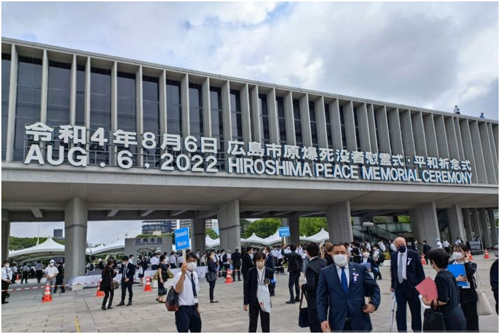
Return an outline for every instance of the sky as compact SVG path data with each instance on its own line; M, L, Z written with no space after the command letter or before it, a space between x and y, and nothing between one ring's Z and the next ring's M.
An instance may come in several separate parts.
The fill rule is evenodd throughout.
M206 72L326 92L452 112L455 105L459 106L462 114L477 116L483 111L486 118L498 120L498 58L498 3L492 2L359 3L272 2L162 3L155 2L127 3L114 2L74 3L52 2L43 3L3 2L2 7L2 36L151 62ZM105 238L94 223L89 223L89 239ZM117 228L140 228L138 222L115 223ZM26 229L13 224L12 233Z

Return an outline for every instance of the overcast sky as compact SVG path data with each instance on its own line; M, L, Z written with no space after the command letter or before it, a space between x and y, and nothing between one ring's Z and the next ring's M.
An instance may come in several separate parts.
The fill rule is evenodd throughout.
M486 118L498 120L498 2L482 3L288 3L97 3L3 3L2 5L2 36L101 53L225 75L316 90L451 112L455 104L459 106L463 114L477 116L484 111ZM89 226L89 240L103 234ZM19 229L13 224L13 233Z

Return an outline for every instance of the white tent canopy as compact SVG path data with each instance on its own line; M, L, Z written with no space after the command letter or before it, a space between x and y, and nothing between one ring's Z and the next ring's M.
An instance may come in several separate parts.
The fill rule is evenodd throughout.
M38 258L46 256L48 257L54 255L64 255L65 246L56 242L50 237L46 241L38 245L19 250L9 252L9 257L14 258L22 258L33 257L34 255Z

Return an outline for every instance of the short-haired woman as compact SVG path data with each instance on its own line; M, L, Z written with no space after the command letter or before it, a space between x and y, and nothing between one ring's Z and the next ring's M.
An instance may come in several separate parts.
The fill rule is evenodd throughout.
M100 288L105 294L102 305L101 309L103 310L112 309L112 303L114 295L114 289L112 289L112 285L113 279L116 275L117 271L113 269L114 263L113 261L108 261L106 266L103 270L101 274L102 279L100 284ZM109 297L109 303L107 309L106 304L108 300Z
M160 303L165 303L166 299L166 290L164 286L164 284L168 279L168 264L166 263L166 259L165 255L161 255L159 260L160 262L158 268L158 297L155 299Z

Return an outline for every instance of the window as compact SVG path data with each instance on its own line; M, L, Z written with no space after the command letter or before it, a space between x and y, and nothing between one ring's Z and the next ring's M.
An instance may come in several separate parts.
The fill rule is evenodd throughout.
M238 90L231 90L230 93L231 115L232 134L232 138L236 140L243 141L242 128L242 116L241 112L240 93Z
M296 137L296 145L301 146L303 145L302 132L301 123L300 108L300 104L299 100L294 99L293 102L293 106L294 122Z
M70 124L70 105L71 83L71 64L68 64L49 61L48 82L47 114L47 125L52 126L50 127Z
M347 149L346 133L345 126L345 122L343 106L340 106L339 110L341 126L342 140L342 145L343 149Z
M286 137L286 122L284 104L284 98L282 97L276 97L278 116L279 136L280 144L284 146L287 142Z
M117 77L117 101L118 107L117 112L118 130L121 130L129 132L136 132L136 83L135 74L118 72ZM134 166L138 165L136 157L137 153L137 148L134 144L127 148L127 147L119 145L117 147L117 151L126 150L130 151L133 155L132 159L134 162Z
M201 85L195 84L189 84L189 98L190 120L190 135L194 136L199 139L203 134L203 117L202 100L202 96Z
M110 135L111 127L111 70L96 68L91 68L91 94L90 117L90 123L91 135L98 128L103 127L105 131L105 135L108 140L108 145L112 139ZM102 163L109 164L108 146L106 145L102 147L96 144L90 145L90 155L89 164L98 164Z
M217 159L218 169L224 170L225 166L224 161L224 147L223 124L223 115L221 95L221 88L215 87L210 87L211 118L212 136L214 138L218 138L218 146L217 150L218 152Z
M355 108L353 108L354 121L355 125L356 143L358 152L360 149L360 145L359 128L357 114L357 109Z
M11 56L8 54L2 54L2 160L5 160L6 154L6 145L7 139L8 121L9 98L10 82L10 76Z
M267 102L267 96L264 94L259 94L259 100L261 116L262 125L261 132L261 138L264 145L270 143L269 121L269 118Z
M167 132L170 134L178 134L182 136L182 111L181 98L180 83L179 81L167 80Z
M85 87L86 83L85 66L83 65L78 65L77 68L76 101L76 110L75 125L85 125Z
M18 72L17 100L15 126L14 157L15 161L23 160L24 156L25 143L24 139L25 135L25 125L32 124L40 121L41 97L42 60L19 56ZM26 145L30 145L27 141Z
M315 102L309 102L309 106L310 120L311 131L312 145L314 146L318 146L318 139L316 121Z
M147 132L151 132L157 136L157 143L161 143L160 111L159 92L159 83L158 78L143 76L143 133ZM149 150L143 147L144 163L154 164L155 166L159 166L160 162L160 149L158 148Z
M326 102L324 105L326 123L327 143L328 147L331 148L333 147L333 139L332 135L331 122L329 106Z

